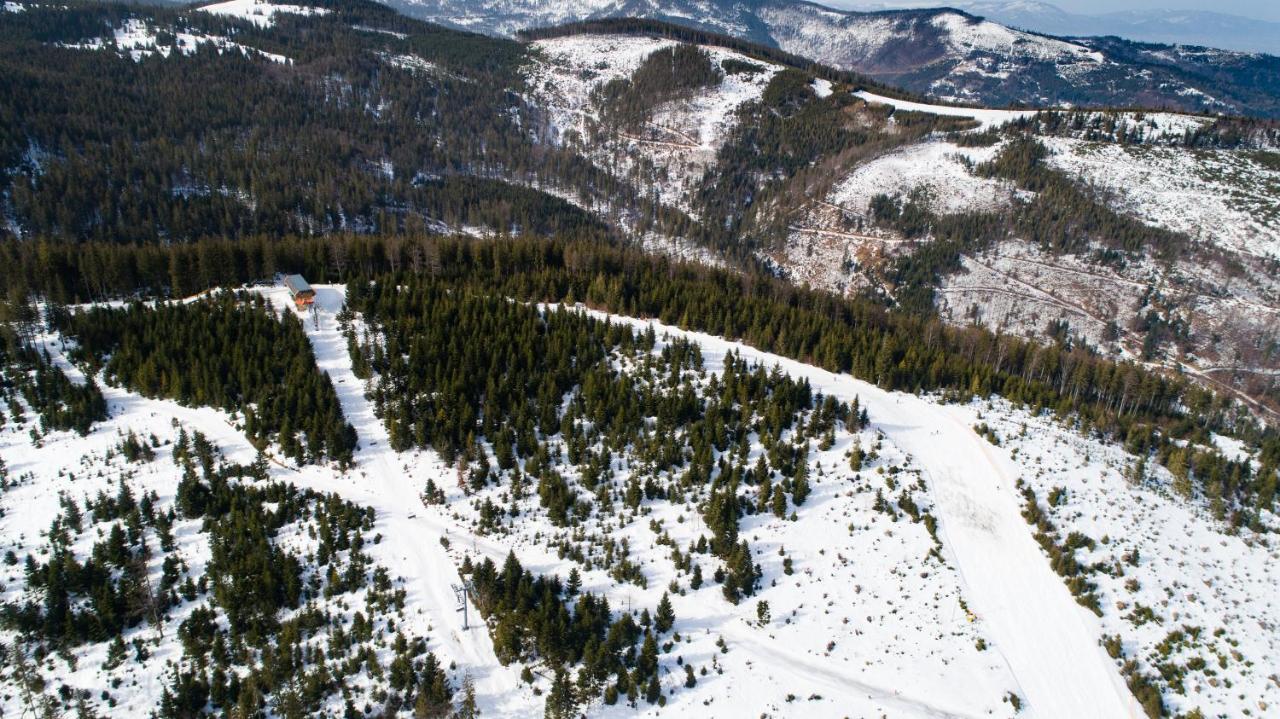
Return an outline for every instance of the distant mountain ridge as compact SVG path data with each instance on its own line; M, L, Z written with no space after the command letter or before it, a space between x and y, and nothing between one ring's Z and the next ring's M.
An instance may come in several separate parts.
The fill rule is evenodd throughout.
M1012 27L1061 36L1118 36L1142 42L1209 46L1238 51L1280 54L1280 23L1205 10L1127 10L1094 15L1068 12L1052 4L1030 0L979 0L954 3L963 10Z
M1015 29L951 7L854 13L796 0L498 0L392 0L388 3L413 16L449 26L495 35L513 35L520 29L602 18L643 17L687 25L751 40L847 70L852 70L940 99L989 105L1150 107L1184 111L1280 117L1280 57L1196 47L1139 43L1119 38L1061 38Z

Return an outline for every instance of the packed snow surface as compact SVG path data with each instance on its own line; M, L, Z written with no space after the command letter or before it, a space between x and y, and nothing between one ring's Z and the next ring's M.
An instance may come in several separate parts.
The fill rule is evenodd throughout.
M869 102L890 105L900 110L911 111L946 116L971 118L980 123L983 128L1002 125L1015 120L1033 116L1037 112L1033 110L1020 111L977 108L968 108L920 103L886 97L865 91L857 91L856 95Z
M213 14L241 19L250 22L259 27L267 27L274 24L276 13L285 13L299 15L325 15L329 13L328 9L319 7L269 3L258 0L229 0L222 2L200 7L199 10Z

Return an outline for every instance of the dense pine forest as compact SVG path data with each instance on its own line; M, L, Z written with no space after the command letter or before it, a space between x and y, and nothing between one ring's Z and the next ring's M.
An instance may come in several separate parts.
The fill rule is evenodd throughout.
M7 222L0 226L3 235L116 242L169 241L266 233L423 230L439 225L545 232L599 224L571 204L529 188L535 182L562 184L575 177L617 194L624 189L572 155L533 143L520 126L537 122L536 112L518 99L522 45L417 23L372 2L318 3L332 12L304 20L286 15L269 28L205 13L153 7L85 3L66 9L39 6L0 16L6 35L0 55L0 166L10 169L0 179ZM290 59L281 65L257 53L215 51L210 45L137 60L111 52L89 52L73 48L140 16L150 27L175 27L197 36L235 37L237 42ZM418 58L423 70L396 58Z
M705 50L691 45L679 45L672 48L659 50L649 55L630 78L618 79L603 84L596 89L594 101L601 109L605 122L633 132L643 130L653 109L662 103L689 96L701 89L719 84L723 78L723 71L714 64Z
M758 347L867 379L887 389L938 392L954 396L999 394L1017 403L1071 417L1121 441L1138 453L1153 451L1163 463L1173 460L1178 474L1202 485L1206 492L1242 509L1235 520L1248 523L1252 507L1271 507L1276 493L1276 467L1280 465L1280 443L1272 430L1241 420L1227 400L1194 384L1162 377L1131 363L1118 363L1095 355L1082 347L1045 346L976 329L951 329L938 322L885 311L871 304L843 301L766 280L676 265L610 249L532 242L521 247L521 243L466 243L442 250L440 276L455 278L468 293L542 301L583 301L589 306L630 316L658 318L667 323L742 340ZM1264 444L1262 467L1256 473L1247 463L1227 461L1220 454L1183 448L1174 440L1191 437L1204 444L1210 431L1234 431ZM420 335L391 333L392 340L405 347ZM393 385L387 396L403 400L402 388ZM428 372L446 382L462 374ZM491 367L489 358L505 354L495 347L482 363ZM456 429L446 447L456 448L460 433ZM532 382L526 392L552 392ZM405 302L404 296L393 293L394 302ZM394 288L399 279L379 285ZM417 326L430 337L431 327Z
M104 246L80 252L62 251L59 246L7 245L14 266L28 269L30 286L56 296L84 283L85 276L127 277L130 284L100 285L105 293L168 288L173 267L192 292L214 276L221 285L252 281L269 268L295 268L316 281L347 281L359 277L427 275L462 283L474 293L539 301L582 301L601 309L664 321L742 340L765 349L862 377L890 389L1000 394L1014 401L1079 417L1089 425L1142 446L1217 431L1239 434L1272 446L1262 472L1226 473L1222 496L1242 498L1247 506L1274 494L1267 480L1280 457L1274 433L1241 421L1226 399L1195 384L1097 356L1084 347L1046 346L976 328L951 328L934 319L887 310L874 301L839 299L821 292L799 289L760 273L741 274L672 262L602 243L512 238L504 241L351 237L339 240L252 240L232 245L216 241L160 248L145 246ZM200 274L206 256L224 259L208 277ZM41 272L42 261L61 271Z
M168 397L184 404L215 406L232 413L242 413L245 433L264 448L270 442L278 443L285 455L301 463L332 460L349 465L356 440L355 430L345 420L329 377L319 370L298 317L289 311L278 315L258 296L220 294L194 303L148 306L138 303L120 309L97 307L81 312L62 312L53 323L80 344L77 357L93 368L102 368L108 381L126 386L148 397Z

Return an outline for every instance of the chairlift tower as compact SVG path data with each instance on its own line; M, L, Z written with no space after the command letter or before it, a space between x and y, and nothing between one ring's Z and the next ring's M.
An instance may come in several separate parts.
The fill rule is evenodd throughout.
M464 631L469 629L468 616L468 601L474 594L474 586L472 582L464 579L461 585L453 583L452 588L455 593L459 606L456 611L460 611L463 615L464 622L463 627Z

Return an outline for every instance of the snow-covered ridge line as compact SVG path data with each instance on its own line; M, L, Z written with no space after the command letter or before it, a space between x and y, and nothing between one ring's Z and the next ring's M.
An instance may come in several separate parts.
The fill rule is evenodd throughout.
M274 24L276 14L281 13L308 16L320 16L330 14L328 9L319 7L284 4L275 4L258 0L229 0L201 7L198 10L212 14L245 20L259 27L268 27Z
M256 55L280 64L292 63L291 59L282 55L268 52L232 41L226 37L195 32L180 31L173 34L173 45L163 45L159 43L157 34L147 21L131 17L121 26L114 29L111 38L95 38L87 42L62 44L66 48L84 50L105 50L114 49L127 55L135 62L156 54L168 59L175 50L182 55L192 55L203 45L213 45L219 53L239 52L246 56Z
M999 126L1017 120L1034 116L1038 110L1006 110L975 108L966 108L913 102L886 97L863 90L853 94L868 102L889 105L899 110L926 113L943 116L971 118L980 123L982 129Z

